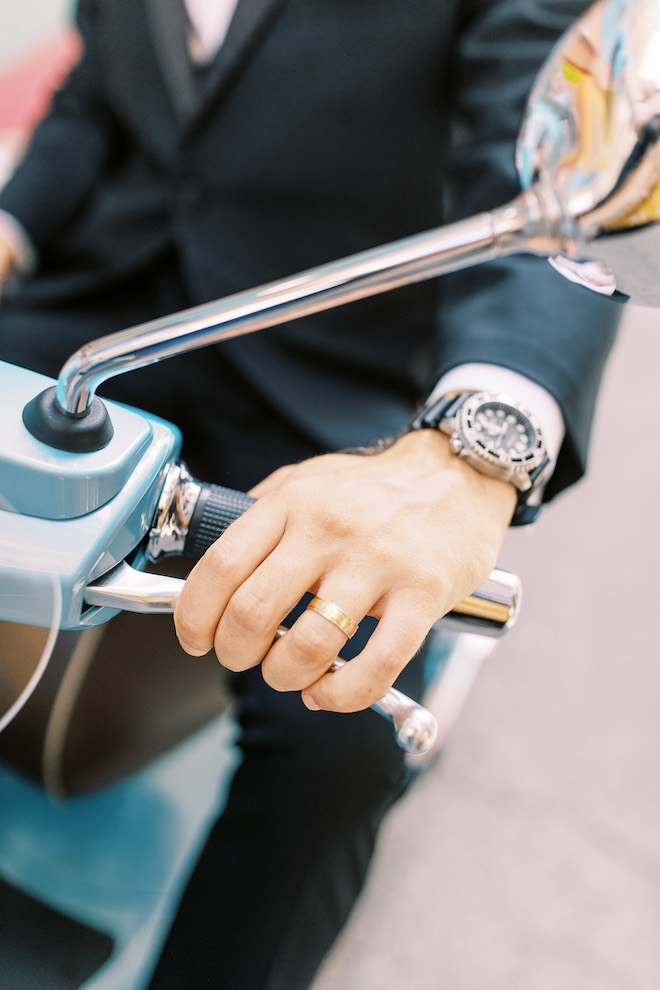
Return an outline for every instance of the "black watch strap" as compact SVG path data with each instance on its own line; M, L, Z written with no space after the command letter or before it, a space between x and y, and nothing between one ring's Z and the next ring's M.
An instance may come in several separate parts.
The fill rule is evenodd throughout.
M438 400L424 407L413 419L410 424L409 430L417 430L426 428L441 429L441 425L444 420L451 421L463 403L473 391L464 391L459 393L441 396ZM515 526L529 525L536 520L542 510L542 495L536 486L536 482L546 470L549 463L549 458L547 453L538 466L529 472L529 478L532 483L532 487L526 491L518 491L517 503L510 525ZM534 500L530 505L529 500L532 496Z
M412 421L409 428L413 430L428 428L439 429L442 421L446 419L451 420L465 400L472 392L464 391L453 395L449 394L441 397L433 403L423 408Z

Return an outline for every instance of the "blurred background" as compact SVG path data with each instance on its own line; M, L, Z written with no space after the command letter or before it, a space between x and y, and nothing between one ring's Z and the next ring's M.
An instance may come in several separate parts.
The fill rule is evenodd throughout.
M67 22L72 8L72 0L33 0L29 3L21 3L17 0L0 0L0 23L2 27L0 34L0 64L21 55L32 47L49 38Z
M633 422L655 429L660 368L660 311L629 308L608 372L597 415L588 479L547 509L537 529L510 532L499 563L523 578L523 606L518 624L501 639L484 665L460 719L438 761L426 771L386 823L368 892L314 990L394 990L402 985L427 990L656 990L660 985L660 772L660 651L658 645L658 499L660 464Z
M660 311L629 308L607 374L597 413L588 479L548 508L536 530L511 531L498 564L522 577L525 601L519 621L486 660L462 714L439 758L427 768L387 820L367 890L344 936L322 971L313 990L439 990L656 990L660 985L660 651L657 643L660 459L653 438L660 421ZM68 20L70 0L0 0L0 72L39 50ZM6 146L13 148L12 121L0 115Z

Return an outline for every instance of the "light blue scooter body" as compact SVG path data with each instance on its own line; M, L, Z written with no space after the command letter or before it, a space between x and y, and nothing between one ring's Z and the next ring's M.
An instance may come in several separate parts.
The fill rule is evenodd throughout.
M181 433L174 425L118 403L106 402L115 433L106 448L90 453L71 453L53 448L33 438L22 422L22 411L28 401L55 382L48 378L0 361L0 408L3 436L0 452L0 619L44 627L55 623L65 629L98 625L117 613L109 607L87 607L83 600L85 586L129 556L141 542L153 518L167 465L180 453Z
M112 939L112 951L106 962L80 985L80 990L143 990L182 887L209 825L221 809L236 761L232 719L226 714L139 773L97 793L60 802L8 767L0 766L0 879L28 896ZM180 455L180 430L166 422L120 404L105 401L115 432L105 449L84 455L55 450L33 438L22 423L22 410L28 401L55 382L50 379L0 361L0 619L45 627L81 628L102 623L116 614L115 608L86 606L83 601L84 586L136 551L152 523L167 466Z

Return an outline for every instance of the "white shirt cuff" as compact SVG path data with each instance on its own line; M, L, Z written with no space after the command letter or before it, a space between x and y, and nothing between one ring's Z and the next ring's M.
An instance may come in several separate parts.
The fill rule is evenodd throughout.
M565 434L565 427L562 414L556 401L544 388L519 373L503 367L487 364L472 363L456 366L440 378L430 397L429 403L447 393L463 391L486 391L510 396L516 399L532 413L541 428L553 469Z
M36 266L36 252L30 238L22 225L10 214L0 209L0 237L9 245L15 256L14 271L21 275L29 275Z

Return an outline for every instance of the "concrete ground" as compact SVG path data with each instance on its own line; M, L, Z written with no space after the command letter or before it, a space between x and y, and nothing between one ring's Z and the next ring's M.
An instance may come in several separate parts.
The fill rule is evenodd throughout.
M366 892L344 935L315 983L314 990L558 990L656 990L660 985L660 781L656 766L660 747L660 668L656 632L660 543L656 514L660 467L655 443L647 449L632 421L648 430L658 424L657 399L660 370L660 312L629 309L598 409L589 479L546 511L538 530L511 533L498 565L522 575L525 601L518 625L501 640L482 673L445 751L388 818ZM68 0L0 0L0 61L49 33L68 6Z
M632 420L654 433L660 372L660 312L630 308L609 369L597 416L589 478L546 511L537 530L511 532L498 565L523 577L524 601L518 624L502 638L485 666L443 754L388 818L367 890L345 934L314 985L314 990L520 990L656 990L660 985L660 652L657 641L660 540L658 517L659 462L653 441L648 452Z

